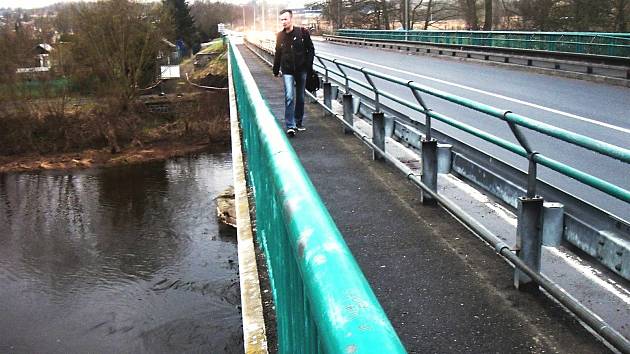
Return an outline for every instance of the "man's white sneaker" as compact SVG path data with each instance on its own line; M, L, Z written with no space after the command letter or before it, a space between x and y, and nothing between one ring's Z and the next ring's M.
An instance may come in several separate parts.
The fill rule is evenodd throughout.
M296 132L297 131L293 128L288 128L286 131L287 135L290 137L291 137L295 136Z
M303 126L297 126L297 131L306 131L306 128Z

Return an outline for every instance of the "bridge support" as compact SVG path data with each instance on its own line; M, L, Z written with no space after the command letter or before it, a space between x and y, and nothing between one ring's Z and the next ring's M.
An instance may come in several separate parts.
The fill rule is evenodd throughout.
M538 196L533 197L520 197L518 201L517 219L516 242L517 254L519 258L533 270L538 273L540 272L541 261L542 233L543 209L543 198ZM531 291L538 291L538 285L528 276L520 270L515 269L514 282L515 287L520 290Z
M353 96L350 94L344 94L342 99L343 105L343 118L344 122L348 124L349 126L353 126ZM343 130L344 134L352 134L352 129L345 125L343 125Z
M432 192L437 192L437 177L438 171L437 140L433 139L425 140L421 140L421 153L422 171L421 180ZM428 194L423 191L421 196L423 205L436 205L437 201Z
M323 85L323 91L324 105L330 109L332 108L332 103L331 99L332 95L332 84L329 82L325 82Z
M375 146L385 152L385 120L383 112L372 112L372 140ZM373 160L383 160L383 156L375 150L373 150Z

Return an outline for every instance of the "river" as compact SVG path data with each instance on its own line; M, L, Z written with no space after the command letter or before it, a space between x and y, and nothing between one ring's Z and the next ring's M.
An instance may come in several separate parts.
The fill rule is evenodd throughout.
M243 352L236 241L234 233L220 229L216 217L214 197L232 183L230 153L207 153L198 155L130 166L84 170L0 175L0 353L78 353L97 352L160 353L177 352L239 353Z

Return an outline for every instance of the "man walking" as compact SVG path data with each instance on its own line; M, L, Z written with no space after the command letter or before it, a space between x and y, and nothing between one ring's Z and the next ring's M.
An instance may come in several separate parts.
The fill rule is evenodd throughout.
M305 87L307 75L312 68L314 56L314 47L309 32L305 28L293 26L292 21L292 10L285 9L280 12L279 19L284 29L277 34L273 72L274 76L278 76L281 70L284 83L285 105L285 122L287 135L291 137L295 136L296 131L305 131L303 124Z

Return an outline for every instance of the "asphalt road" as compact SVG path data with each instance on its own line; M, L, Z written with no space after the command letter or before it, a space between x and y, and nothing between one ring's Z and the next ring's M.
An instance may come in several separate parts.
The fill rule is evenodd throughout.
M492 66L470 62L408 54L369 48L363 48L325 42L315 42L317 54L331 56L343 61L432 87L443 91L516 113L615 145L630 149L630 89L621 87L513 70L506 67ZM535 132L523 129L534 150L559 161L624 188L630 191L630 165ZM626 203L597 190L541 166L539 176L543 180L626 220L630 220L630 206ZM424 94L427 105L434 110L516 143L506 123L494 118ZM527 163L525 159L442 123L434 121L433 126L494 156L526 170ZM411 90L374 79L377 86L404 99L415 102ZM355 78L363 78L362 74L348 72ZM394 105L407 114L409 109ZM393 104L382 98L384 104Z

